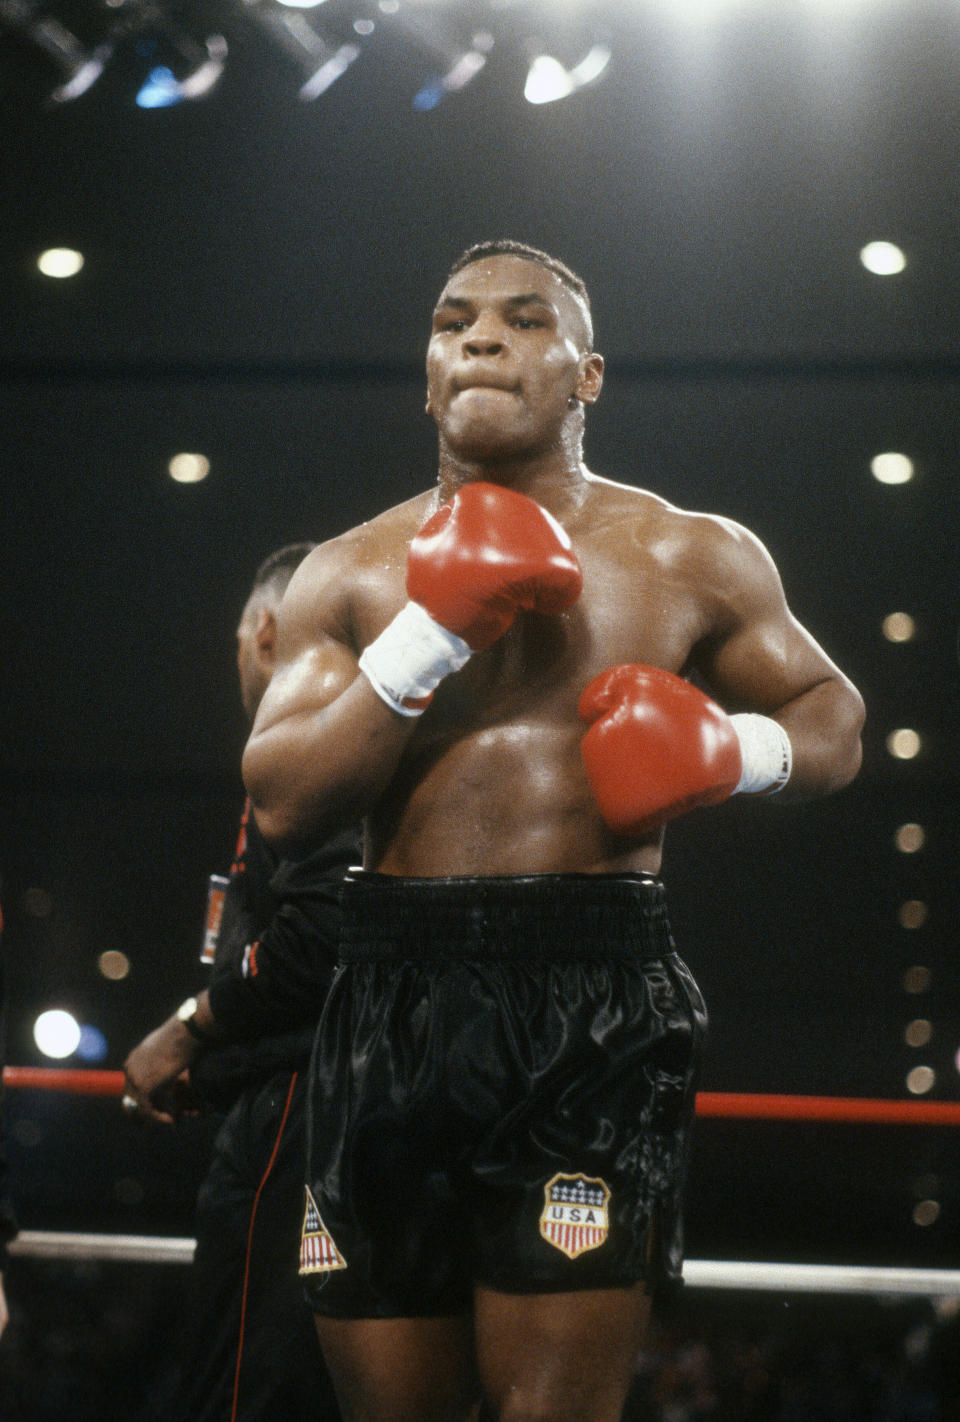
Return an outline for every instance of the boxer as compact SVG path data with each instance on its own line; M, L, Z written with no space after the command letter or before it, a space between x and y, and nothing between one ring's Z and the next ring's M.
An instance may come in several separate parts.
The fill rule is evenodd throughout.
M585 410L599 398L603 377L585 285L563 262L518 242L474 246L454 264L434 311L427 353L427 409L439 431L436 485L314 551L293 579L280 622L277 665L246 747L244 773L263 835L289 846L365 818L364 867L346 882L340 961L316 1041L300 1269L346 1418L435 1422L471 1416L613 1422L621 1415L653 1294L680 1275L682 1191L705 1006L671 936L660 875L666 823L743 793L783 804L843 787L858 770L863 704L855 688L791 614L771 557L746 529L592 474L581 457Z

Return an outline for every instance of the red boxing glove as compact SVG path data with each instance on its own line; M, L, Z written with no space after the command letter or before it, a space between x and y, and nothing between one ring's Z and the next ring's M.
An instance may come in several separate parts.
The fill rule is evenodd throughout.
M473 651L489 646L508 629L520 610L557 614L576 603L582 588L581 568L565 531L545 509L526 496L502 486L479 482L465 485L425 523L409 547L406 588L410 598L426 609L438 624L461 637Z
M636 665L620 665L598 675L582 693L578 707L581 718L592 723L581 743L581 753L590 783L605 822L617 833L632 835L642 834L698 806L719 803L734 793L741 776L741 743L731 719L715 702L684 680L662 669Z

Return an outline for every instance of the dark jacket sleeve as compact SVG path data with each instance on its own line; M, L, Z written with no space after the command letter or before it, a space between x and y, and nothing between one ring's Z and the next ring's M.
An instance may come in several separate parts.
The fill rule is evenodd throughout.
M358 862L359 845L356 833L340 835L303 860L274 862L268 878L262 869L265 848L251 825L245 887L250 911L233 915L233 942L228 952L216 960L208 990L212 1012L225 1041L243 1041L316 1022L337 961L340 885L345 870Z

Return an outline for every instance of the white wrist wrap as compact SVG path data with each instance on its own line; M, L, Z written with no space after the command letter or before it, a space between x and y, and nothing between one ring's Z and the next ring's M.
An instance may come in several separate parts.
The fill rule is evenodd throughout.
M792 767L792 747L787 733L779 723L763 715L751 713L738 713L730 718L740 742L742 761L741 777L733 793L755 793L766 790L773 794L779 791L788 781Z
M378 637L363 650L358 665L382 700L402 715L413 717L422 713L430 696L440 681L463 666L472 654L472 650L464 640L435 621L423 607L409 600Z

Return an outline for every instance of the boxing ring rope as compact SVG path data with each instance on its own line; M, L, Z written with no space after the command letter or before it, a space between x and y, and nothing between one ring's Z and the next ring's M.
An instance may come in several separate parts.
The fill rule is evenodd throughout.
M936 1298L960 1296L960 1270L702 1260L689 1258L684 1265L684 1282L692 1288L899 1296L914 1295ZM960 1102L933 1102L772 1094L701 1092L696 1097L697 1116L707 1118L941 1126L960 1125ZM11 1254L38 1258L188 1264L193 1260L194 1239L112 1234L88 1234L23 1230L10 1246ZM83 1095L120 1097L123 1090L123 1075L120 1071L10 1066L3 1069L3 1084L10 1089L58 1090Z

